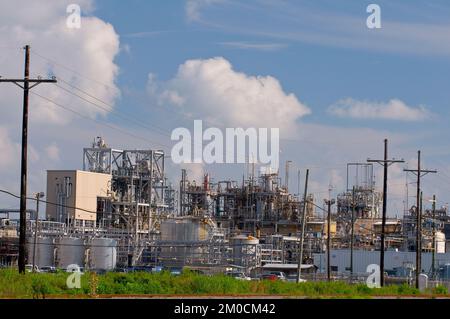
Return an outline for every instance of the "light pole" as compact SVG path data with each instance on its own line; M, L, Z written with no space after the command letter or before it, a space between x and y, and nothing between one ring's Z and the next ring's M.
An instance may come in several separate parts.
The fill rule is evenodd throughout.
M35 194L36 200L36 206L35 225L35 229L33 247L33 259L32 257L33 270L31 271L35 272L36 265L35 264L36 248L38 231L39 207L39 202L41 197L42 199L45 195L44 192L40 192Z
M324 201L328 208L327 223L327 275L328 281L331 281L331 260L330 262L331 254L331 205L335 204L335 199L325 199Z
M437 196L433 195L433 199L429 201L433 202L432 203L432 220L433 218L432 225L432 272L432 280L434 280L435 276L435 264L436 244L436 222L435 218L436 218L435 214L436 206L436 197Z

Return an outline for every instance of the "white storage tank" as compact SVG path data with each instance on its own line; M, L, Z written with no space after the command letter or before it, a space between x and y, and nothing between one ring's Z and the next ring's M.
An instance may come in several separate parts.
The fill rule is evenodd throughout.
M184 217L180 218L173 218L162 221L160 227L161 239L166 245L160 249L159 257L160 261L166 266L181 267L185 265L200 264L204 263L203 254L203 247L197 246L192 247L187 244L185 247L184 244L188 243L193 243L204 242L208 240L210 231L212 226L207 223L207 221L199 218Z
M160 226L161 236L162 241L176 241L185 242L200 241L204 241L208 239L209 229L209 225L201 219L193 218L175 218L162 221Z
M54 251L55 247L53 239L49 237L36 237L36 243L35 264L40 268L46 266L54 266ZM33 264L34 239L34 237L28 238L28 264Z
M445 245L446 241L445 235L443 232L439 231L437 231L436 234L436 252L439 253L445 253L446 251Z
M93 238L90 244L90 251L89 255L90 259L90 268L97 270L112 270L116 267L117 251L117 241L113 239L107 238Z
M259 252L258 247L259 249L259 239L251 236L239 235L231 238L231 242L233 249L233 264L246 267L251 267L256 265L257 261L260 256L258 256Z
M84 267L85 262L85 249L84 240L80 238L68 237L64 237L59 239L57 247L57 253L58 267L60 268L67 269L68 265L75 264L81 267Z

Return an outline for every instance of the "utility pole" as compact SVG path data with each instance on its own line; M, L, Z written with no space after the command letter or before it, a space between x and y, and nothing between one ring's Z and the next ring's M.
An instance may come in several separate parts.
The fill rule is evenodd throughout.
M420 187L421 177L422 177L429 173L437 173L437 170L426 170L421 168L421 152L419 149L418 154L418 165L416 170L410 169L404 169L404 171L409 172L416 174L417 178L417 183L416 206L416 275L415 286L418 290L419 286L419 275L421 271L421 252L422 248L421 239L421 226L422 220L421 211L420 206L421 208L421 200L420 195L421 191Z
M350 250L350 282L352 282L353 278L353 258L354 238L354 229L355 209L355 204L356 206L355 199L355 186L353 186L352 193L352 203L351 222L351 239Z
M19 244L19 249L18 268L20 273L25 273L26 245L26 203L27 181L27 151L28 129L28 102L29 90L41 83L55 83L57 82L55 78L49 79L30 79L29 77L30 53L29 55L30 45L25 45L25 62L24 79L4 79L0 78L0 82L11 82L23 89L23 108L22 131L21 171L20 215L20 222L19 227L20 231Z
M387 159L388 155L388 141L386 138L384 141L384 160L374 160L368 159L367 162L374 162L383 165L384 170L383 179L383 195L382 218L382 222L380 250L380 286L383 287L384 285L384 266L385 244L385 232L387 209L387 191L388 169L389 166L395 163L404 163L404 160L397 160L393 159L389 160Z
M298 260L297 278L296 282L299 283L301 278L301 268L303 257L303 248L305 233L306 216L307 196L308 181L309 175L309 169L306 170L305 185L304 194L303 198L302 221L302 225L301 238L299 250L300 250Z
M331 205L335 204L335 199L328 199L324 201L327 206L327 234L327 277L328 281L331 281L331 230Z
M33 255L32 259L33 269L32 271L35 272L36 265L35 261L36 251L36 247L38 234L38 230L39 212L39 206L40 198L42 198L44 197L44 193L42 192L35 194L36 200L36 207L35 226L35 230L33 246Z
M432 242L432 280L434 280L435 276L435 262L436 242L436 230L435 219L436 199L436 195L433 195L432 206L432 216L433 220L432 231L432 237L433 235Z

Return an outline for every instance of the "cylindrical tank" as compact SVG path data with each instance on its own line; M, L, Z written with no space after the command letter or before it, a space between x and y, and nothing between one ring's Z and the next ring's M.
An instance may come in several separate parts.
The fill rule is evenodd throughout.
M162 241L203 241L208 239L208 225L199 219L187 218L177 218L173 219L169 219L162 221L160 226L161 236Z
M93 238L90 244L90 265L91 269L100 270L113 270L116 266L117 250L116 248L117 244L116 240L108 238Z
M258 258L258 249L259 239L251 236L239 235L231 238L231 242L233 249L233 263L240 266L249 267L255 266Z
M446 240L444 232L438 231L436 233L436 252L439 253L445 253L446 249L445 246Z
M210 226L202 220L197 218L174 218L162 221L160 226L161 240L166 242L166 246L162 248L159 255L159 259L167 265L174 266L182 266L188 264L199 264L203 263L202 256L202 247L189 246L188 242L200 242L208 240Z
M70 265L75 264L80 267L84 267L85 253L85 249L84 240L80 238L64 237L59 240L57 247L58 267L65 269Z
M46 266L54 266L54 248L55 248L53 239L49 237L36 237L36 245L35 264L40 268ZM29 239L28 245L28 264L32 264L33 262L34 241L34 237Z

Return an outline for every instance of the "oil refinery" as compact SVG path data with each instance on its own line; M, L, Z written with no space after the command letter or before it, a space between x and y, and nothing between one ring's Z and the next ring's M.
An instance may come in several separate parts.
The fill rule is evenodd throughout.
M313 194L305 193L306 202L300 195L289 192L286 181L289 173L287 163L284 183L280 177L280 173L266 169L256 173L254 165L249 174L240 180L223 180L205 173L201 181L191 180L184 168L177 188L168 182L164 152L160 150L125 150L112 148L101 138L97 138L91 146L83 149L83 170L47 170L46 210L45 219L36 218L36 211L28 211L27 232L27 263L39 269L56 268L65 269L71 265L95 271L109 271L134 268L153 269L182 269L186 267L208 274L238 271L254 278L266 270L281 271L292 277L296 275L300 263L304 278L323 279L327 272L327 248L329 244L332 276L356 278L367 275L367 266L378 262L380 251L382 193L377 191L372 163L348 163L347 168L347 187L333 199L336 204L329 217L322 198L314 198ZM416 244L416 206L411 206L401 218L388 218L385 222L385 237L386 271L389 276L400 278L406 269L414 272ZM422 272L437 277L450 261L447 240L450 236L450 225L447 207L422 211ZM17 264L18 248L18 223L15 211L1 210L0 215L0 262L7 267Z

